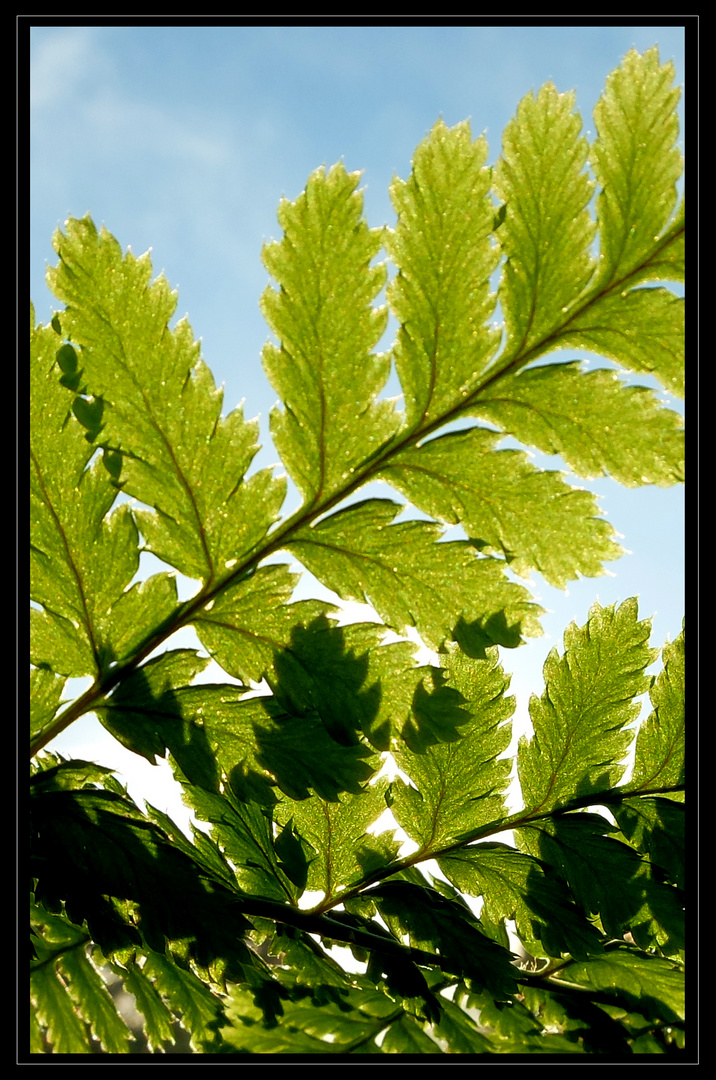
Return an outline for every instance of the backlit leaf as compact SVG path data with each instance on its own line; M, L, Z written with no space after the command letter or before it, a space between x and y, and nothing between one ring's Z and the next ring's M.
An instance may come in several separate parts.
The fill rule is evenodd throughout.
M664 665L650 692L653 711L638 732L634 767L631 779L625 787L631 791L647 791L671 785L679 785L684 783L685 721L684 693L685 689L685 639L683 631L673 643L665 645L663 649Z
M99 457L92 460L94 449L85 439L83 430L69 412L70 397L60 384L55 359L60 340L50 328L33 328L31 339L31 598L43 609L33 608L31 618L31 660L37 665L46 664L62 676L98 675L123 652L111 615L114 605L119 602L139 565L137 530L128 507L122 505L109 514L118 493Z
M631 1010L658 1017L668 1023L684 1018L684 982L683 971L679 966L657 956L641 954L624 947L613 950L604 956L568 965L560 971L557 977L558 981L596 989L610 995L617 1002L624 1002Z
M392 524L400 506L388 500L371 499L349 507L307 529L301 530L290 544L290 549L317 578L345 599L371 603L387 624L400 631L414 625L427 645L437 648L454 634L458 616L486 644L498 643L509 646L518 644L522 636L539 633L536 617L540 609L529 601L527 591L503 578L501 564L494 559L478 558L474 545L461 541L436 543L441 532L434 523L414 521Z
M341 890L362 877L365 872L376 868L378 844L366 835L366 829L378 818L385 808L385 790L388 782L383 780L354 795L344 795L340 801L330 802L314 798L298 803L282 803L277 810L278 821L284 821L290 815L301 835L313 850L310 859L306 888L322 892L327 900L338 896ZM397 849L397 843L393 848L393 855ZM391 860L384 857L384 864Z
M606 473L628 487L651 483L665 486L683 480L683 424L678 414L660 406L653 392L645 387L623 386L616 372L603 369L584 371L579 363L560 363L531 368L501 379L499 385L484 391L475 408L476 413L499 426L505 432L547 454L559 454L578 476L598 477Z
M512 700L497 652L539 632L540 609L513 576L538 572L554 586L597 573L621 552L592 495L500 443L506 437L560 458L576 475L666 486L683 480L683 424L665 402L623 372L650 373L672 394L683 391L684 303L670 288L685 276L684 224L672 65L630 52L596 107L597 142L590 148L572 95L548 85L522 99L493 171L485 138L439 121L415 152L410 176L391 185L396 228L368 228L357 175L339 165L313 173L298 200L280 203L280 239L265 246L264 262L273 280L261 303L274 337L262 357L279 400L270 420L276 449L303 502L279 522L287 481L268 468L251 475L259 426L228 410L166 280L86 217L54 235L59 262L48 278L62 306L44 328L31 317L31 752L35 756L72 723L93 713L126 749L153 762L167 756L192 821L183 827L150 801L140 807L108 766L47 752L34 757L30 780L31 1052L79 1054L184 1051L228 1055L572 1055L685 1057L682 960L685 941L684 637L664 647L662 673L645 675L656 654L634 599L592 611L546 659L543 694L530 702L531 730L511 752ZM368 602L375 621L342 625L350 615L307 595L302 566L343 601ZM607 357L619 372L547 353L578 347ZM389 316L375 304L384 286L397 326L395 344L375 353ZM117 1011L107 988L132 994L143 1021ZM402 493L406 504L361 495L374 480ZM176 634L192 627L208 655L180 646ZM393 360L403 395L386 401ZM149 578L143 552L169 565ZM639 724L640 699L649 690L653 713ZM212 658L229 674L205 682ZM379 263L383 244L396 272Z
M39 733L48 722L53 718L58 706L66 680L62 676L57 676L47 668L33 668L31 672L30 681L31 731L32 735Z
M632 49L618 68L607 77L606 88L595 108L594 115L598 136L592 148L591 163L602 189L598 199L597 211L600 225L601 261L599 280L603 286L618 276L622 281L643 261L664 229L676 205L676 183L682 172L682 157L675 145L678 134L676 106L681 92L673 86L674 66L670 61L660 66L658 50L654 47L641 55Z
M648 621L639 622L636 600L629 600L618 607L603 608L593 604L587 624L582 628L571 625L564 634L565 652L561 659L553 648L544 665L546 688L541 698L532 697L529 710L535 733L531 740L521 737L518 755L518 774L526 807L532 811L550 809L571 798L608 789L616 783L623 772L622 759L633 737L625 727L640 713L633 697L648 691L651 680L643 674L656 655L648 645L650 626Z
M422 427L460 405L476 384L495 350L500 336L486 324L495 307L495 296L489 290L489 278L497 264L497 251L493 241L494 207L489 197L490 172L485 166L488 145L483 137L473 142L468 122L449 128L440 120L415 152L411 176L407 181L393 180L391 198L399 219L395 231L386 236L386 247L399 272L388 288L388 303L401 324L394 356L405 399L407 427Z
M521 940L533 955L560 956L565 953L581 956L600 950L600 936L576 906L561 882L551 876L549 869L538 861L502 844L482 843L445 856L438 860L439 867L461 891L476 897L485 897L480 919L484 927L493 926L497 932L506 919L514 919Z
M669 955L677 955L684 942L684 922L683 901L674 888L661 882L653 872L651 865L630 846L609 835L617 830L600 815L588 813L573 813L535 822L519 830L520 842L549 866L551 870L566 881L579 905L590 915L598 915L606 935L620 939L628 929L635 942L644 949L658 945Z
M411 786L395 781L392 791L392 809L397 821L410 837L427 852L444 847L504 813L504 791L509 780L510 762L499 758L509 745L511 734L509 719L514 709L514 699L505 697L509 682L497 661L497 650L492 650L486 660L474 661L456 650L444 656L447 683L461 693L468 718L457 740L432 746L419 753L397 746L392 751L398 766L411 778Z
M541 344L565 319L593 275L594 265L589 253L595 229L587 207L592 195L592 185L585 171L589 145L581 133L581 118L574 112L575 93L558 94L552 82L545 84L535 97L532 93L521 100L515 117L506 127L503 138L503 154L496 168L495 191L508 207L499 234L507 259L499 292L507 329L507 356L545 351Z
M150 284L151 264L148 256L122 255L119 245L104 229L98 233L89 218L68 221L66 233L57 232L53 240L61 261L57 269L47 272L52 290L67 305L62 320L62 332L82 347L82 364L90 393L104 402L102 440L112 450L121 452L122 489L153 509L136 515L148 549L190 577L212 582L227 575L227 570L260 541L277 516L286 489L265 470L244 481L244 475L256 451L256 424L245 422L240 408L221 418L222 397L200 355L189 324L182 319L172 331L167 327L176 307L176 297L162 276Z
M388 404L375 402L389 375L389 358L371 353L386 327L387 310L373 310L372 302L386 282L385 266L369 267L381 246L381 230L369 230L363 218L358 173L348 173L338 164L327 173L320 168L309 179L305 190L293 204L283 199L278 213L284 239L265 246L262 260L281 290L267 289L262 297L262 311L281 343L280 348L268 343L263 352L264 369L286 408L271 412L271 433L286 468L308 504L332 495L350 480L356 468L378 451L398 425L395 413Z
M421 510L449 524L461 524L471 538L479 541L485 552L505 557L514 572L527 577L532 569L538 569L551 584L564 587L567 581L582 574L592 576L602 573L602 561L617 558L622 553L609 524L598 516L598 507L590 492L567 485L561 474L534 468L520 451L495 449L499 436L484 428L474 427L466 431L445 435L395 455L383 475Z

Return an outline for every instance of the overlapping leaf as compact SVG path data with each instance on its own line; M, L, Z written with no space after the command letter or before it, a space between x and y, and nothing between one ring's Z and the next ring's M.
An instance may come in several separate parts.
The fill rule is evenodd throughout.
M526 807L531 811L546 811L575 797L612 788L624 771L621 761L633 737L625 728L638 715L640 707L633 699L649 689L650 680L643 674L656 655L648 645L650 626L648 621L638 622L637 600L628 600L618 608L593 605L587 624L582 628L571 625L564 634L565 652L562 658L552 649L544 665L545 690L541 698L532 697L529 710L535 733L531 740L521 739L517 758L519 778Z
M400 844L366 835L366 830L385 810L385 792L388 782L382 779L358 794L346 795L339 801L331 802L314 798L291 804L285 802L276 809L278 822L291 821L311 848L306 889L324 893L323 903L331 903L342 890L378 867L386 866L396 854Z
M576 900L586 912L599 916L606 935L620 939L628 929L637 944L644 948L658 946L669 955L677 955L684 942L684 921L683 900L674 888L661 882L653 872L651 864L641 858L634 848L608 835L618 830L599 814L573 813L532 823L518 831L521 843L567 882Z
M274 698L246 698L247 687L222 685L188 685L192 677L207 664L191 650L173 650L153 660L132 674L97 711L102 723L125 745L154 763L156 755L163 756L168 748L190 782L216 792L222 771L238 793L270 805L274 800L272 786L277 785L292 798L303 799L312 788L325 798L335 800L339 791L359 791L375 770L369 749L355 741L346 746L331 738L315 712L304 715L287 713Z
M562 882L550 875L549 869L538 861L503 844L484 843L442 856L438 861L440 868L459 890L472 896L485 898L480 920L485 929L492 928L495 938L507 944L504 920L514 919L518 935L531 954L558 957L564 953L581 957L600 950L600 935L576 906Z
M235 989L227 1006L227 1017L232 1026L222 1030L222 1035L230 1045L241 1051L251 1053L302 1053L313 1054L380 1053L373 1041L391 1022L405 1015L402 1008L384 994L370 988L346 986L338 1000L328 1000L318 1003L306 994L283 1004L283 1019L279 1026L264 1025L262 1013L248 993ZM313 994L322 988L316 986Z
M275 695L246 699L246 686L188 685L207 662L191 650L174 650L152 660L130 675L96 711L102 722L121 742L153 763L169 749L188 780L215 791L222 771L237 792L270 805L275 800L271 788L276 785L291 798L306 799L311 789L324 799L335 801L341 791L358 792L376 769L376 760L355 732L365 732L377 746L388 749L392 736L402 735L407 744L419 750L444 740L458 740L469 715L462 707L462 693L446 682L441 669L417 665L412 656L415 647L405 642L376 647L381 628L373 624L336 628L322 616L306 625L294 627L290 644L276 655L269 677ZM327 679L333 688L329 698L324 694Z
M599 1011L586 1002L586 1007L592 1013L585 1024L574 1024L564 1023L564 1014L560 1015L561 1024L554 1023L556 1010L550 1010L552 1015L547 1018L542 1000L536 1008L529 1009L525 1001L518 1000L506 1003L492 998L486 991L469 994L466 1002L471 1008L479 1010L480 1026L488 1039L493 1053L512 1054L574 1054L586 1052L585 1041L589 1039L591 1028L599 1018ZM628 1051L623 1040L619 1049L624 1053ZM601 1040L597 1045L601 1049L605 1043ZM578 1003L575 1011L580 1012ZM586 1029L583 1034L578 1028Z
M61 317L62 334L81 347L80 361L88 390L102 406L98 441L121 453L121 483L124 490L155 510L136 514L148 549L190 577L212 582L223 577L242 556L259 542L276 518L286 489L267 469L247 480L243 477L256 451L257 424L245 422L240 408L221 418L222 397L201 358L188 323L182 319L172 331L167 325L176 308L176 296L161 276L150 285L151 264L148 256L122 255L119 245L104 229L99 234L89 218L68 221L66 234L56 233L54 240L61 264L47 275L53 291L67 306Z
M450 1053L460 1053L483 1054L492 1052L493 1047L490 1041L483 1031L479 1030L475 1020L452 1001L446 998L442 1002L442 1014L439 1023L435 1025L434 1032L437 1037L446 1042Z
M132 674L97 711L97 715L107 729L129 749L146 757L152 764L156 764L156 755L163 756L168 745L180 757L183 746L191 747L194 781L211 787L217 784L216 765L197 744L199 732L176 733L176 724L172 725L171 720L179 711L168 707L175 689L191 682L192 678L204 669L208 661L193 650L172 650L151 661Z
M275 846L271 811L256 802L246 802L239 799L229 790L222 794L211 792L188 783L184 784L184 799L200 820L213 825L213 835L224 857L229 860L234 869L236 884L241 891L251 896L282 902L294 902L301 891L284 871Z
M514 989L515 970L511 963L510 953L483 934L479 921L464 904L442 897L438 892L406 881L395 880L377 886L366 895L375 906L392 933L401 940L403 934L407 934L412 945L438 954L450 972L464 977L475 988L485 988L503 1001Z
M272 666L276 655L289 644L295 625L303 621L302 615L309 619L325 611L326 605L308 601L295 605L289 603L297 578L284 563L259 567L254 573L231 585L197 611L192 620L203 645L227 672L242 681L259 680Z
M493 644L518 645L522 635L540 633L535 617L540 609L529 601L527 591L505 579L499 561L477 557L474 545L461 541L437 543L441 530L431 522L414 521L392 524L401 507L390 500L370 499L342 510L309 528L301 529L287 546L316 577L343 598L371 603L387 624L399 631L414 625L427 645L438 648L446 638L456 637L456 622L465 623L464 639L467 646L473 638L477 647Z
M327 174L321 168L310 177L304 192L293 204L282 200L278 217L284 233L282 241L264 247L263 262L281 288L265 290L261 305L267 321L281 341L280 349L270 343L263 350L263 366L286 408L271 412L271 433L285 467L308 503L331 496L345 486L356 470L375 454L396 429L397 418L391 405L375 402L389 375L389 358L371 353L386 327L387 310L374 310L371 304L387 280L385 267L368 265L380 250L381 231L368 229L362 215L362 196L356 191L360 176L336 165Z
M624 835L637 850L649 855L652 862L665 877L669 881L683 889L685 884L686 824L684 804L674 799L641 797L637 799L627 799L614 805L613 812L616 820Z
M56 907L58 900L65 900L72 920L80 924L86 919L93 938L104 950L137 946L142 940L163 951L167 942L182 940L193 956L221 956L239 966L248 958L240 936L248 925L231 905L233 898L220 881L211 878L192 853L173 843L167 833L139 811L115 783L97 788L97 768L69 761L39 772L33 782L31 806L31 868L37 880L35 891L38 899ZM80 775L93 779L79 790L64 786L63 774L77 775L79 765ZM175 903L178 893L184 898L181 907ZM102 844L92 841L101 836Z
M511 727L508 721L514 709L514 699L504 697L509 682L497 661L497 650L493 650L485 661L473 661L456 650L444 657L448 683L461 693L469 719L462 728L459 741L438 743L419 753L396 746L392 752L400 769L410 777L411 785L396 781L392 790L392 810L397 821L406 832L427 854L449 845L486 823L500 818L504 813L504 791L509 780L510 762L499 758L509 744Z
M601 957L569 964L559 972L557 979L567 984L571 983L601 991L613 998L615 1003L624 1002L630 1010L669 1022L677 1022L684 1019L684 986L683 969L678 965L656 956L639 953L625 946L614 950Z
M278 704L293 716L308 716L315 713L335 740L345 746L357 743L361 733L379 750L389 750L392 738L399 735L413 747L458 738L461 724L467 719L459 692L445 684L441 669L428 665L418 665L414 658L415 646L407 641L383 643L385 628L376 623L336 626L322 616L294 630L289 646L277 656L267 678Z

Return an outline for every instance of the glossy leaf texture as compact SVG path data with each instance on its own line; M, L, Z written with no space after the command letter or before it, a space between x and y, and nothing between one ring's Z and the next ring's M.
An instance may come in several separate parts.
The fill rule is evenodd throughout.
M487 140L439 121L416 150L409 176L391 184L395 228L369 227L358 178L340 165L313 172L300 196L279 206L280 237L263 250L271 282L260 303L275 339L263 349L263 366L277 395L269 430L288 478L253 467L259 425L225 406L187 320L172 324L177 302L166 281L89 219L71 220L53 238L60 263L47 276L62 307L46 327L31 321L31 749L30 812L32 1053L90 1053L163 1052L175 1045L220 1055L653 1054L684 1058L685 782L684 633L657 651L635 599L591 610L550 653L528 710L532 729L512 744L514 702L499 654L541 631L532 575L556 586L599 573L622 552L592 493L525 451L554 455L578 477L667 486L684 480L682 418L633 374L652 372L671 395L683 387L683 302L668 286L683 279L684 247L673 71L654 51L629 54L609 80L595 112L596 141L583 134L575 96L548 85L522 99L491 169ZM168 758L192 822L183 828L151 803L140 807L105 766L41 752L66 726L92 712L126 749L153 763ZM304 570L343 600L370 604L374 620L344 626L339 608L295 595ZM118 1013L107 987L113 979L137 1002L139 1029ZM552 354L577 347L605 356L610 368ZM394 344L378 352L390 309L398 324ZM139 559L145 551L167 566L147 579ZM288 482L299 492L297 510L281 517ZM188 648L172 636L192 626L201 648ZM177 573L194 582L190 599L178 602ZM392 367L403 392L385 399ZM74 677L90 684L73 700Z

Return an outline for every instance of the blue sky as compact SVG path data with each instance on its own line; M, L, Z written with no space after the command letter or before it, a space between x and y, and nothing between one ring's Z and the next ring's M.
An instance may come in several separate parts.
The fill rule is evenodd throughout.
M249 27L193 26L35 26L31 31L31 292L40 321L48 322L55 305L44 283L44 269L55 261L50 235L69 216L91 215L138 255L151 247L153 264L179 292L178 316L187 313L217 382L224 383L227 409L244 399L246 416L260 415L263 443L269 443L267 417L276 398L261 368L260 351L269 334L257 304L269 278L260 261L261 244L279 234L275 211L281 197L296 199L314 168L342 160L349 170L362 170L369 224L394 223L387 187L394 175L408 176L412 152L439 116L450 125L470 117L474 136L485 132L493 162L499 154L501 133L523 95L551 78L560 91L575 89L586 134L594 136L591 112L608 76L629 49L659 46L661 59L675 62L677 83L685 87L684 29L676 26L608 26ZM601 505L631 553L609 567L611 575L572 583L566 595L535 578L535 594L549 612L544 621L546 636L504 657L524 716L530 691L541 691L541 665L571 619L583 623L595 598L605 605L638 594L642 616L654 616L654 645L679 632L683 610L683 489L624 489L606 479L584 483L601 497ZM53 746L75 754L96 746L95 758L112 765L110 742L100 744L91 722L81 722ZM255 463L259 466L277 461L269 444ZM158 773L148 771L156 802ZM641 385L659 385L640 376Z

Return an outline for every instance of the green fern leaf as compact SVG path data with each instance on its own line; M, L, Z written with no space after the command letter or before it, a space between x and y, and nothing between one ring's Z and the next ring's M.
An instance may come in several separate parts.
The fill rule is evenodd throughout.
M77 949L63 956L62 965L63 976L69 980L69 993L85 1022L90 1025L92 1033L107 1053L126 1053L129 1040L129 1031L120 1017L103 980L86 955Z
M242 893L284 903L293 903L299 894L294 884L281 868L275 847L271 811L257 803L239 801L230 789L223 794L217 794L189 784L184 784L184 800L201 820L213 825L213 835L222 854L234 868L235 885Z
M442 999L442 1013L439 1023L434 1026L434 1034L440 1039L446 1041L448 1050L452 1053L459 1053L484 1054L493 1052L493 1046L484 1032L478 1029L475 1020L455 1004L448 999Z
M275 445L303 504L279 523L287 482L266 469L250 476L258 425L224 406L186 320L170 328L177 301L165 281L85 217L54 236L60 262L48 279L65 307L46 328L31 324L32 574L31 725L33 754L77 718L93 711L120 743L150 761L168 755L195 823L185 835L162 809L137 806L107 767L46 754L31 773L32 1052L126 1053L130 1038L95 963L101 955L138 1003L151 1052L161 1052L184 1026L196 1052L235 1054L681 1054L683 1049L684 843L683 636L664 648L661 675L644 674L655 657L635 600L592 611L546 659L544 692L529 705L533 732L508 756L513 703L497 652L539 632L540 609L512 576L538 571L554 585L599 572L620 550L592 495L500 445L504 435L563 459L577 475L665 486L683 479L683 422L652 393L613 371L541 359L558 348L594 349L628 371L651 372L676 394L683 386L683 303L663 284L684 279L684 206L675 212L680 170L672 70L652 52L628 55L596 108L597 142L589 147L571 96L550 85L521 101L493 174L484 138L438 123L416 151L410 177L391 186L396 229L368 229L357 179L340 166L314 173L299 199L280 204L281 239L263 252L273 282L261 302L275 339L262 356L279 400L270 420ZM382 621L343 626L328 603L293 600L298 579L292 558L342 599L371 603ZM388 278L381 243L398 271L385 293L399 325L393 352L376 354L388 311L373 306ZM166 643L187 626L234 682L200 682L208 657ZM372 481L387 483L409 503L355 496ZM143 550L174 568L139 582ZM381 399L394 360L405 406ZM505 798L514 764L525 805L512 813ZM491 322L497 300L490 287L501 259L502 328ZM174 570L198 582L192 598L179 604ZM74 702L64 701L70 677L93 680ZM430 664L416 660L415 633L437 653ZM349 971L335 945L347 946L363 973ZM639 725L640 697L649 690L654 712ZM383 755L399 770L392 782L379 775ZM468 539L448 540L444 527L460 525ZM620 785L633 742L634 770ZM401 857L396 824L411 842Z
M126 970L119 968L126 991L134 996L137 1008L143 1019L144 1030L150 1050L161 1050L165 1043L174 1043L174 1033L173 1029L174 1017L164 1002L155 984L135 962L129 961Z
M588 307L584 314L574 318L560 339L560 346L591 350L616 361L628 370L655 375L673 395L684 397L684 351L685 321L684 302L663 287L618 292L608 292Z
M492 927L494 937L506 944L506 934L503 928L505 919L514 919L519 937L531 954L558 957L566 953L581 957L601 950L600 935L577 908L560 881L551 876L548 868L536 860L502 844L484 843L444 856L437 861L440 868L459 890L472 896L485 898L480 921L486 929Z
M290 798L307 798L311 787L325 798L335 800L340 790L359 791L375 770L370 750L355 740L344 746L332 739L319 718L304 710L283 710L280 697L246 699L246 687L208 684L193 687L186 684L208 663L191 650L172 650L151 661L130 676L96 712L105 727L129 748L144 755L152 764L169 749L187 780L210 791L217 791L222 771L239 797L250 797L270 806L275 799L272 789L277 784Z
M380 250L381 230L369 230L362 217L362 198L356 190L360 176L337 165L326 174L321 168L311 176L304 192L295 203L281 202L278 219L285 235L282 241L264 247L263 262L281 288L265 290L261 307L269 324L281 341L281 348L268 344L263 350L263 366L286 408L272 411L271 435L285 465L308 505L332 496L346 485L357 468L377 452L396 429L398 419L391 405L375 401L389 375L389 359L371 352L386 327L387 311L373 309L371 304L385 283L386 267L368 265Z
M441 1052L436 1044L410 1016L404 1016L391 1025L381 1044L382 1053L393 1054L435 1054Z
M162 277L150 285L151 265L148 257L122 256L118 243L105 231L98 233L89 218L69 221L66 235L58 231L53 239L61 261L58 268L47 273L53 292L66 303L61 329L81 350L82 368L96 401L102 401L102 445L121 455L121 482L123 490L155 510L135 512L147 549L189 577L212 583L226 576L235 563L264 537L268 528L276 520L286 489L267 469L244 481L244 475L256 452L256 423L245 423L240 408L221 418L222 397L201 358L189 325L183 319L172 332L166 326L176 307L176 298Z
M375 822L385 808L385 795L387 780L377 782L358 794L344 796L340 801L330 802L314 798L297 803L283 802L277 809L277 820L282 823L289 819L293 821L301 836L311 847L306 888L323 893L322 905L329 905L339 896L340 892L379 867L387 865L395 855L400 844L394 843L387 846L366 835L367 828Z
M417 741L428 743L456 737L455 731L464 720L459 693L443 684L439 668L417 664L414 658L414 645L405 641L384 644L384 627L376 623L336 626L322 616L303 627L296 627L289 647L277 656L272 671L266 675L278 705L291 715L307 719L314 713L318 715L330 736L345 747L357 744L361 732L378 750L389 750L392 736L400 735L413 744ZM326 685L332 686L330 696L325 693Z
M151 764L156 764L156 755L163 756L167 745L171 747L178 741L165 719L170 715L174 689L187 684L206 667L208 660L192 650L172 650L149 662L129 677L97 712L102 724L126 747L146 757ZM195 762L194 774L195 782L201 782L200 764L206 759L194 739L193 751ZM203 776L204 784L215 785L217 780L213 758L205 764L209 772Z
M446 638L454 637L457 613L483 643L518 644L522 634L540 633L535 617L540 609L529 601L526 591L504 579L497 561L477 556L474 545L461 541L436 544L440 530L432 523L414 521L392 524L401 506L389 500L371 499L339 511L310 528L300 530L288 547L317 578L343 598L371 603L388 625L399 631L415 625L425 643L437 649Z
M591 278L595 267L589 252L596 228L587 208L592 194L592 185L585 171L588 153L587 139L580 137L581 119L574 111L574 93L559 94L550 82L536 94L525 97L518 106L516 117L507 125L503 138L503 154L496 168L495 191L508 208L499 234L507 259L499 292L507 330L506 350L499 359L500 366L518 355L539 356L555 330L563 324Z
M585 911L599 917L606 935L619 939L628 931L639 946L645 949L657 946L667 955L677 955L684 944L684 916L682 900L675 889L660 882L649 864L630 846L608 835L618 830L600 815L588 813L573 813L542 821L536 821L519 830L520 842L567 882L576 900Z
M370 1048L372 1042L390 1022L403 1016L403 1010L385 995L374 990L352 987L346 989L337 1001L327 1000L317 1004L306 995L303 999L283 1003L283 1020L279 1026L264 1025L261 1011L254 1003L250 994L235 989L227 1007L227 1016L233 1026L222 1029L222 1036L237 1050L250 1053L304 1053L316 1055L379 1051Z
M402 934L408 934L412 945L438 953L446 967L465 978L475 988L484 987L496 997L505 998L513 990L515 970L510 962L510 953L483 934L479 922L465 905L441 897L436 891L404 881L395 880L375 887L368 895L392 933L400 939Z
M90 1033L106 1053L127 1053L130 1035L113 1002L106 985L87 952L89 936L83 928L72 923L64 913L51 914L38 904L32 904L30 914L35 958L31 965L31 991L38 1014L38 1044L36 1052L43 1053L42 1026L47 1025L47 1037L52 1043L74 1047L66 1052L90 1053L92 1049Z
M622 280L642 264L670 219L677 202L676 184L683 169L682 157L675 145L678 134L676 108L680 91L673 86L674 68L671 62L660 66L658 50L654 48L640 55L632 49L618 68L607 79L606 88L595 109L594 115L598 133L592 152L592 164L602 190L599 196L597 210L600 227L601 261L599 280L602 288L618 276Z
M653 392L644 387L624 386L615 372L602 369L585 372L579 363L561 363L526 369L514 375L505 375L495 387L485 390L475 408L476 414L498 425L505 432L547 454L559 454L576 474L583 477L599 477L607 473L626 487L649 483L666 486L683 480L684 466L683 422L676 412L661 407Z
M626 786L627 790L645 792L671 786L684 785L685 755L685 639L683 631L673 643L663 646L664 668L657 678L650 694L654 710L640 729L637 737L634 767L631 780Z
M31 995L34 1001L39 1023L46 1028L49 1041L55 1053L80 1054L90 1053L90 1041L84 1024L76 1012L66 984L53 967L43 967L35 972L31 979Z
M192 972L179 967L159 952L149 952L143 970L144 975L152 980L161 994L167 998L172 1008L180 1013L183 1027L191 1034L192 1047L196 1050L211 1051L217 1043L216 1032L222 1018L222 1007L220 999L209 990L203 981Z
M647 854L664 878L683 890L685 883L686 824L684 804L667 798L640 797L626 800L614 806L613 812L618 825L631 844L640 852Z
M288 604L298 579L284 564L259 567L256 572L232 584L199 608L192 620L203 645L218 663L230 674L242 681L260 680L272 666L276 656L288 646L296 624L302 622L301 615L306 612L309 619L327 610L326 606L311 601L297 606Z
M395 780L391 794L391 808L398 823L427 855L449 845L483 825L500 817L504 812L504 792L509 780L510 762L500 758L509 745L511 732L509 720L514 709L514 699L504 697L509 682L497 661L497 650L492 650L487 660L473 662L456 650L445 656L447 682L461 693L468 719L461 729L459 741L442 742L417 754L406 747L394 746L393 754L399 768L410 777L410 786Z
M322 798L335 800L341 791L358 792L375 771L377 764L374 754L362 744L344 746L332 739L319 719L312 716L289 716L276 706L273 699L259 698L243 701L233 687L218 686L180 692L179 701L187 716L195 716L200 708L204 732L216 747L217 757L237 794L241 797L248 795L262 802L273 802L269 788L261 798L262 788L275 783L291 798L298 799L308 798L311 788Z
M581 629L572 624L565 633L565 654L561 659L553 649L544 664L546 690L541 698L532 697L529 708L535 734L531 740L521 738L517 761L524 803L530 811L547 811L572 798L610 789L624 772L621 761L633 737L625 727L638 716L639 706L631 700L649 688L650 681L643 673L656 654L648 645L649 621L639 622L636 601L630 600L618 607L602 608L597 603L592 607L588 623Z
M395 230L385 238L386 247L399 272L388 288L388 301L401 326L394 356L405 398L406 424L410 431L428 425L460 405L477 384L499 341L499 333L485 326L494 309L496 297L489 292L489 279L497 264L497 250L493 243L494 207L489 197L490 173L486 167L487 145L483 137L473 143L467 122L448 129L440 120L415 152L412 174L406 182L396 179L391 186L391 198L399 219Z
M596 204L600 231L600 268L592 287L591 302L569 322L560 339L560 346L587 348L616 360L629 370L654 373L673 394L683 395L684 302L662 288L634 289L648 279L683 279L683 214L670 221L677 199L676 183L682 171L682 158L675 144L679 129L675 109L680 92L672 86L674 74L673 64L660 65L656 48L641 55L632 50L611 77L594 113L599 136L592 149L592 165L602 188Z
M595 498L585 490L569 487L560 474L534 468L519 451L494 450L501 436L483 428L474 427L467 431L448 434L395 455L382 475L423 511L449 524L462 524L468 535L478 541L483 551L504 557L514 572L527 577L532 569L538 569L551 584L562 587L572 578L602 574L602 562L620 557L621 551L610 525L599 517Z
M678 965L656 956L637 953L625 946L615 949L604 956L579 963L573 963L560 970L556 978L557 982L570 983L599 990L613 998L615 1003L623 1002L632 1011L660 1019L668 1023L677 1022L684 1019L684 993L683 972Z
M66 680L47 668L35 668L31 670L30 681L30 728L31 736L38 735L53 718L57 710Z
M148 584L139 598L125 592L139 565L138 533L128 506L121 506L109 513L116 498L116 487L100 459L91 462L93 447L85 438L85 430L70 412L68 391L60 385L56 356L61 342L52 329L32 327L31 348L32 411L31 420L31 597L41 607L31 609L31 660L37 665L47 665L57 673L70 676L104 673L111 663L127 656L137 644L137 638L176 606L175 584L160 576L160 594ZM122 613L131 604L135 633L129 633Z

